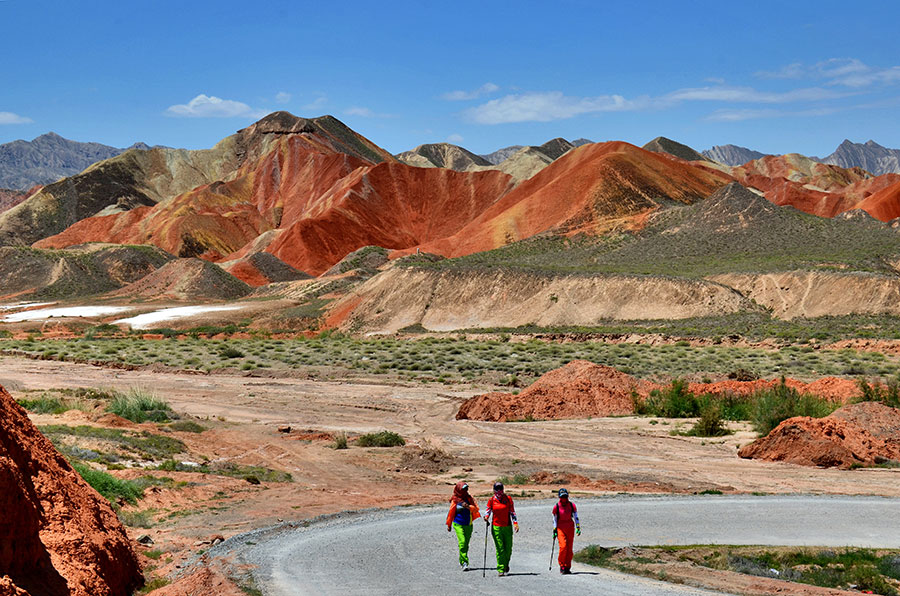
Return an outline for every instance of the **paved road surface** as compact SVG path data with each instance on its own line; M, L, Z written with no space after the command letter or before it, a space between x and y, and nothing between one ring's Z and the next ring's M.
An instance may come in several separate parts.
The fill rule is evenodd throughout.
M457 568L455 537L444 529L445 507L416 507L347 515L306 525L289 524L238 536L211 550L211 555L236 554L235 562L256 565L255 580L266 595L364 595L513 594L518 595L563 593L569 596L593 594L622 595L700 595L714 592L661 583L575 563L572 576L560 576L554 560L554 571L548 572L551 541L550 501L522 502L517 507L521 530L515 537L510 577L500 578L492 567L483 580L481 569L484 544L484 524L477 522L469 554L477 570L464 573ZM900 547L900 500L866 497L707 497L621 497L577 500L584 533L576 542L576 548L592 543L607 546L696 543ZM488 567L492 566L493 544L488 545Z

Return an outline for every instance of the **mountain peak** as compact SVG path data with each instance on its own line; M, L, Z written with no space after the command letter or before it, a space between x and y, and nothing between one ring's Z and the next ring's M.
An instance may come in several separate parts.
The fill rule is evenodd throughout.
M642 148L646 150L658 153L665 153L688 161L707 160L704 156L689 146L674 141L665 137L660 136L645 144Z

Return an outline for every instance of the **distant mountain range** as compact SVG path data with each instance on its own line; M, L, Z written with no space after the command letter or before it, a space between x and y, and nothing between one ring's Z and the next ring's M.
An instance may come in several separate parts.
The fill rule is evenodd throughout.
M743 147L729 144L711 147L713 148L702 151L702 155L707 158L729 166L739 166L753 160L759 159L765 156L766 154Z
M19 140L0 145L0 188L24 190L37 185L47 184L78 173L94 163L116 156L127 150L91 142L77 142L66 139L51 131L30 141ZM149 149L144 143L138 143L129 148Z
M813 158L823 163L835 165L846 168L855 167L860 167L876 176L888 173L900 173L900 149L888 149L871 140L863 144L855 143L845 139L833 153L823 159Z

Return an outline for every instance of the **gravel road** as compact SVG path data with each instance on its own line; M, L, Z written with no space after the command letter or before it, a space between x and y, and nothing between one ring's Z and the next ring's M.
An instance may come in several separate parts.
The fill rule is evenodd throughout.
M550 501L521 501L517 506L521 530L515 537L510 577L499 578L492 567L493 545L489 544L487 577L482 579L481 564L484 551L484 525L478 521L469 554L476 569L465 574L457 568L455 539L444 529L445 507L414 507L342 515L306 524L292 523L239 535L212 549L209 555L229 557L235 563L255 566L254 579L265 595L338 594L411 594L550 594L561 590L568 595L700 595L714 592L657 582L575 563L572 576L560 576L554 560L553 572L548 571L551 542ZM697 543L900 547L900 536L892 520L900 519L900 500L872 497L761 496L757 497L619 497L576 500L584 529L575 549L590 544L609 546Z

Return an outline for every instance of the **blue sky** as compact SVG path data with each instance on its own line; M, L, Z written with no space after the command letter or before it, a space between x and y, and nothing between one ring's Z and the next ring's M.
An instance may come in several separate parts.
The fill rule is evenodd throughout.
M900 54L896 41L900 4L893 1L819 2L606 2L573 0L552 2L310 2L104 1L0 0L0 75L0 143L53 131L71 139L126 146L135 142L204 149L270 111L284 109L301 116L332 114L393 153L424 143L450 140L482 154L510 144L538 144L554 137L625 140L639 145L661 134L700 149L728 142L772 153L796 152L823 156L846 138L900 148Z

